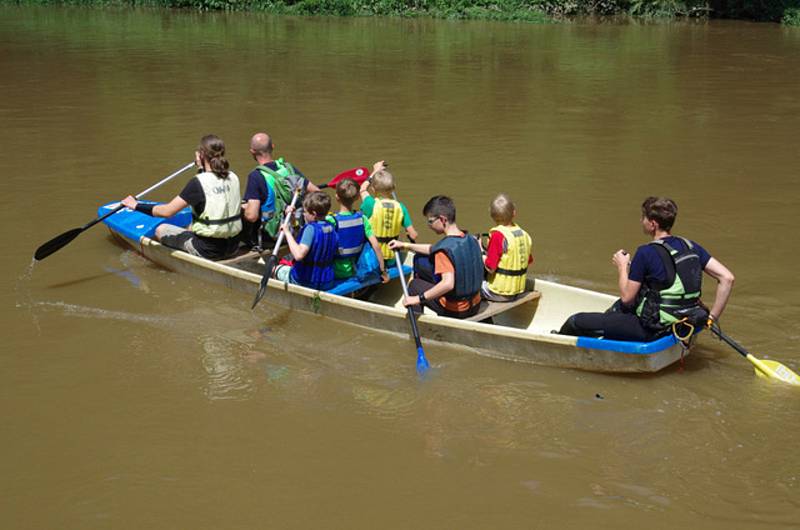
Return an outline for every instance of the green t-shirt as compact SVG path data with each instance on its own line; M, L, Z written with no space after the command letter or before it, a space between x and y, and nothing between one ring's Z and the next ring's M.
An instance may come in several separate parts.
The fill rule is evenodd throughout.
M355 265L357 261L357 257L343 258L337 258L334 261L333 265L335 277L337 279L346 279L355 275ZM363 224L365 235L367 239L373 235L372 228L368 217L364 214L363 219ZM334 215L328 214L326 217L326 221L335 225L335 220ZM364 245L370 245L369 241L365 241ZM341 213L348 214L352 212L338 212Z
M361 206L361 210L366 218L370 218L373 213L376 200L373 196L369 195L363 199ZM400 204L402 215L402 227L407 228L413 224L411 218L405 205L401 201Z

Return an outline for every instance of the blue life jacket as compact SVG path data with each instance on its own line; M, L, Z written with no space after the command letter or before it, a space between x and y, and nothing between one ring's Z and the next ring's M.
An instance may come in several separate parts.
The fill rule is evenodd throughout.
M471 300L480 290L483 279L483 262L480 247L476 239L468 234L463 237L453 236L445 237L431 247L431 258L438 252L445 252L453 264L455 271L455 288L444 296L450 301ZM437 281L442 280L438 276Z
M344 214L339 213L334 215L338 240L337 259L346 259L357 258L363 249L366 239L364 228L364 220L361 211L356 213Z
M334 279L333 261L337 250L338 238L333 225L324 221L315 221L304 226L304 230L314 230L314 236L308 253L304 259L296 262L291 269L291 278L294 283L314 289L326 290L333 287Z

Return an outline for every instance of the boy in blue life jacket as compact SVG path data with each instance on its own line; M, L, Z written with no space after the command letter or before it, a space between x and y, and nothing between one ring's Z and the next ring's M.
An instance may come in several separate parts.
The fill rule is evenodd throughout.
M367 241L374 251L379 264L382 282L387 283L389 279L380 245L373 232L369 218L365 216L359 211L353 212L353 205L359 194L359 185L352 179L344 179L336 185L336 199L339 205L339 210L337 214L327 216L327 220L335 226L339 241L337 252L334 262L334 273L336 279L348 279L356 274L356 263Z
M331 199L324 192L316 191L306 196L303 202L303 214L305 223L298 242L293 235L290 227L281 225L291 254L294 260L294 265L279 265L275 270L274 277L278 280L320 290L328 290L334 286L334 269L333 264L338 246L338 238L334 226L324 220L331 206Z
M365 217L369 218L372 229L380 245L386 268L394 266L394 253L387 243L399 237L402 229L404 228L409 239L413 241L417 239L418 235L412 223L411 218L405 205L396 200L394 192L395 187L393 175L385 169L385 165L382 160L374 165L375 170L370 179L361 184L360 194L362 199L361 210ZM369 189L371 185L376 197L370 194Z

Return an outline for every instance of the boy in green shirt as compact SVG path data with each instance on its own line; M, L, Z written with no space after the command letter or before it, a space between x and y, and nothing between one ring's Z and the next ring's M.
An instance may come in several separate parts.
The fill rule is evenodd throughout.
M327 216L327 221L336 226L339 243L336 257L334 261L334 273L336 279L346 279L355 275L356 269L356 263L367 241L374 251L380 266L382 283L387 283L389 279L384 260L378 240L374 234L369 218L360 212L352 212L353 204L358 197L359 191L357 183L351 179L344 179L336 185L336 199L340 209L337 214Z

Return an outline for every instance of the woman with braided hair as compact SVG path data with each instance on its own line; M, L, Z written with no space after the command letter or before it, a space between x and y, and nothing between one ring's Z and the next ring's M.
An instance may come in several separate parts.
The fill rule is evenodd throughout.
M225 146L222 140L214 135L207 135L202 138L195 154L195 159L199 173L189 181L181 192L170 203L154 205L141 203L131 196L126 197L121 203L127 207L151 216L169 218L187 206L192 208L192 224L187 228L164 223L157 227L155 236L163 245L198 256L214 260L228 258L236 252L242 227L241 220L241 197L238 177L230 170L228 161L224 158Z

